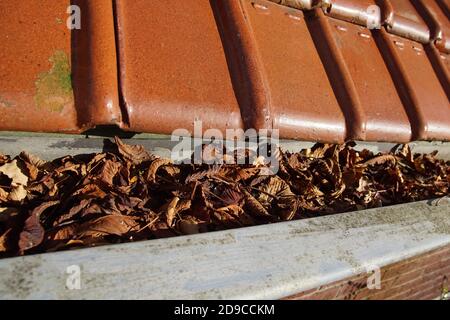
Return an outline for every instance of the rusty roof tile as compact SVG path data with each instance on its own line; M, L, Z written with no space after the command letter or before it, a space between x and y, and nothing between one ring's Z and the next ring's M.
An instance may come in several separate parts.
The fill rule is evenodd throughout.
M408 0L377 0L377 3L381 8L383 15L383 19L387 29L390 33L424 43L428 43L430 40L430 32L429 28L412 3Z
M82 17L82 30L73 30L72 39L73 62L72 71L75 99L78 115L79 124L84 129L99 125L110 125L115 124L123 128L126 119L122 119L122 113L119 102L117 71L117 63L113 4L111 0L72 0L72 4L80 6Z
M137 131L171 133L174 129L181 128L192 130L194 120L202 120L204 129L213 128L224 130L228 128L243 128L239 107L233 89L221 40L209 0L185 1L170 0L164 1L150 1L140 0L128 1L118 0L117 5L117 15L119 35L119 49L121 90L129 121L130 128Z
M247 126L259 128L278 128L282 136L288 138L311 140L342 141L346 138L345 119L327 76L326 71L319 57L302 12L265 1L219 1L222 5L223 20L225 24L226 37L237 50L233 51L237 56L234 60L241 65L235 69L243 73L242 78L249 82L249 89L245 94L249 95L245 104L241 104L243 114L253 115L250 119L244 118ZM246 56L241 60L238 56ZM249 111L254 108L255 112Z
M373 10L373 7L370 6L376 6L375 0L328 0L328 2L323 6L324 10L329 16L342 20L361 25L366 27L370 24L372 28L381 28L381 10Z
M392 76L403 99L404 105L410 117L412 123L413 135L413 140L450 140L450 107L448 98L445 93L429 59L426 54L424 45L414 41L389 34L382 29L380 32L380 47L390 69Z
M0 51L0 128L4 130L77 132L97 124L120 123L121 116L118 97L113 14L111 1L107 0L88 1L50 0L36 1L32 0L18 1L5 0L0 2L0 41L2 45ZM72 4L80 6L83 24L82 29L71 32L66 25L68 7Z
M341 74L349 74L343 80L348 82L347 89L352 97L351 106L358 115L359 123L353 122L353 126L359 126L353 131L355 136L349 138L360 140L396 141L403 142L411 140L411 125L396 88L371 32L363 27L340 20L323 18L325 26L324 32L329 32L333 35L331 40L334 44L330 53L336 55L336 59L342 60L342 67Z
M74 107L73 93L70 78L70 67L72 55L70 33L65 24L66 12L70 0L62 1L42 0L44 1L0 1L0 41L1 45L0 54L0 129L5 130L55 131L77 131L77 113Z
M450 18L446 16L444 11L444 7L440 5L438 0L413 0L412 4L413 3L430 28L431 32L432 39L435 43L437 48L441 51L446 53L450 53L450 26L448 22Z
M239 0L155 1L95 0L59 0L25 1L3 0L0 5L0 130L79 132L98 125L117 125L125 130L158 133L169 133L178 128L192 129L195 120L203 120L203 129L215 128L223 131L228 128L280 129L281 138L335 142L351 139L400 142L412 140L450 140L450 75L448 41L450 0ZM82 29L70 31L66 28L67 8L71 4L80 5L82 12ZM371 9L373 4L381 5L381 16ZM368 29L381 26L385 26L379 30ZM289 8L286 4L303 10Z

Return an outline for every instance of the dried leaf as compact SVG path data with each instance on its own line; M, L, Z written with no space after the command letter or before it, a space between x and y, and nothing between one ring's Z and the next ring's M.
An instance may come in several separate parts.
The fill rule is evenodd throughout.
M172 226L173 220L174 220L177 213L178 213L177 209L177 205L180 199L181 198L175 197L168 203L167 207L166 216L167 225L170 226L168 227Z
M23 230L20 234L19 243L19 248L22 253L37 246L41 244L44 239L45 231L40 221L40 217L43 212L47 209L56 205L59 204L59 201L49 201L51 202L46 202L37 207L33 210L28 218L25 222Z
M203 228L204 223L198 219L195 219L197 218L191 216L187 216L187 217L179 221L177 224L178 229L184 234L188 235L197 234L201 232Z
M110 161L112 160L107 160L104 165L98 177L98 179L105 183L109 185L113 185L113 180L115 176L119 171L122 165L118 162Z
M7 162L10 161L10 157L2 154L0 152L0 165L2 165Z
M11 185L14 186L23 185L21 186L26 186L28 182L28 177L24 174L22 172L18 166L17 161L18 160L14 160L8 163L7 163L0 167L0 172L4 174L9 177L12 181Z
M94 184L87 184L75 192L74 191L73 196L80 196L83 198L103 198L107 195L98 185Z
M254 196L250 194L247 190L243 189L243 192L245 200L245 205L249 212L255 215L255 216L266 217L270 216L269 212L264 207Z
M22 151L19 156L21 159L31 164L37 168L40 169L45 169L48 164L48 162L44 160L43 160L36 156L32 154L25 151Z
M260 156L258 157L254 160L254 161L252 165L258 167L267 165L266 164L266 160L264 156Z
M9 194L10 193L6 192L3 188L0 188L0 203L2 202L6 202L8 200Z
M424 155L413 155L408 145L398 146L387 153L375 155L369 150L356 150L354 142L340 145L317 144L310 149L294 153L284 152L277 147L273 156L279 161L279 171L275 173L253 149L242 149L229 152L235 164L208 165L204 164L174 164L169 160L153 156L139 146L129 146L117 139L115 147L105 149L118 151L87 155L67 156L47 163L25 152L12 162L9 156L0 156L0 212L1 250L9 250L6 255L46 252L72 248L165 237L262 224L365 209L394 204L443 197L450 194L450 163L438 159L436 152ZM212 160L226 149L211 149L209 155ZM54 199L59 199L58 210L45 210L55 205ZM19 251L14 240L19 236Z
M26 198L27 194L27 192L23 185L17 185L15 188L14 186L8 197L9 200L15 202L19 202Z
M221 196L222 202L224 206L233 205L239 205L241 202L243 198L243 197L242 193L234 189L228 188L221 194Z
M156 178L156 174L159 168L161 167L172 163L170 159L157 159L153 161L149 167L147 174L147 181L152 182L154 182Z
M396 163L396 159L395 156L391 155L380 155L382 156L378 156L363 163L363 165L368 166L375 165L379 165L384 164L387 162L389 162Z
M52 234L48 237L52 240L57 240L55 241L63 240L67 240L71 239L76 236L78 228L79 228L79 224L75 223L71 223L73 224L63 226L58 228L52 232Z
M143 162L146 161L153 160L155 157L148 153L142 146L136 145L128 145L124 143L117 137L115 137L115 141L120 155L126 160L130 162L134 165L138 165Z
M12 231L11 227L10 229L6 230L1 236L0 234L0 253L3 253L8 251L9 249L8 242L8 238Z
M89 221L81 225L77 230L77 237L81 239L87 237L100 237L110 235L122 236L132 231L137 229L139 226L138 222L136 222L136 218L131 216L115 215L107 215L91 221Z

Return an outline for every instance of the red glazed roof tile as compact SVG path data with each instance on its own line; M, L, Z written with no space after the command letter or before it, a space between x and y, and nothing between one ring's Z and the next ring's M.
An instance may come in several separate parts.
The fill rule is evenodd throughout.
M449 0L216 0L179 1L69 0L2 0L0 7L0 130L81 132L99 125L115 125L130 131L169 134L178 127L192 131L194 122L201 119L204 129L279 129L281 138L333 142L355 139L371 141L450 140ZM70 4L80 6L82 17L82 30L70 30L66 27L67 9Z

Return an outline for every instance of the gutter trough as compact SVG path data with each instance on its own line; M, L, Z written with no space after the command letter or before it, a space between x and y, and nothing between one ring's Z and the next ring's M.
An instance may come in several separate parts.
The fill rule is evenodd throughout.
M4 259L0 260L0 296L4 299L281 299L357 275L366 274L375 267L382 268L450 245L450 199L432 200L296 221L188 236L98 247ZM103 137L80 138L76 136L46 135L35 135L13 133L0 136L0 150L14 154L24 147L31 152L48 159L69 154L100 152L103 145ZM141 144L162 157L170 154L171 142L162 136L142 135L126 141L131 144ZM442 159L450 159L449 144L420 142L411 144L413 152L428 152L440 149ZM81 289L72 291L66 286L71 265L81 269ZM285 150L294 151L313 145L307 142L283 141L280 146ZM392 144L359 144L359 148L368 148L374 152L389 150Z
M381 267L443 247L450 245L450 201L444 200L437 204L433 201L416 203L343 214L327 217L190 236L54 253L0 260L0 296L4 299L281 299L332 282L363 273L367 274L374 266ZM67 268L74 265L81 267L81 290L70 290L65 286L68 278Z

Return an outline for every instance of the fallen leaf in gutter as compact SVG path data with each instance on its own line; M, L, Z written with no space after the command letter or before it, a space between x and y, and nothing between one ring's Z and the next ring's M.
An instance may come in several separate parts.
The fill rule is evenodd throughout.
M58 201L50 201L42 204L33 210L28 218L25 222L24 229L20 234L19 243L19 248L22 253L37 246L41 244L44 238L45 232L44 228L41 224L40 219L41 214L47 209L56 205L60 202Z
M19 185L15 187L14 186L8 197L9 200L15 202L19 202L26 198L27 194L27 192L23 185Z
M168 203L166 217L167 224L169 227L172 226L173 221L177 213L177 205L180 199L181 198L175 197Z
M0 236L0 253L5 252L9 250L8 245L8 237L12 230L11 228L9 229L1 235Z
M0 167L0 172L12 179L12 186L16 186L21 185L26 186L28 182L28 177L24 174L22 172L18 166L17 164L17 160L14 160L9 163L7 163Z

